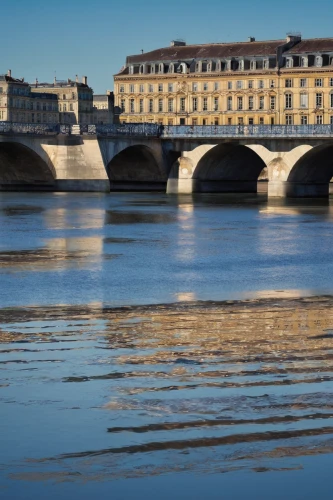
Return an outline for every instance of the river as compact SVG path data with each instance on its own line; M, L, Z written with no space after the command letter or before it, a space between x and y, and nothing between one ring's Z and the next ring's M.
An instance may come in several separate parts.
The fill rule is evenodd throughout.
M333 223L333 208L328 200L269 200L263 195L201 195L176 197L159 194L0 193L0 439L0 496L6 500L101 498L125 499L132 498L290 499L332 498L331 470L333 463Z

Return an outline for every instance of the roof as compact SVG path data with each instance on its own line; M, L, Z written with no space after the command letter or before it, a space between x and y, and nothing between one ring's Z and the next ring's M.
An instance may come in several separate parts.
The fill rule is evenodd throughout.
M0 81L4 81L14 83L22 84L28 86L26 85L30 85L26 82L24 82L24 79L16 79L10 76L3 74L1 75L0 76Z
M93 97L93 101L98 101L107 102L109 97L110 97L109 95L105 94L94 94Z
M127 57L127 64L140 63L156 61L172 61L187 60L199 58L201 59L222 58L249 56L264 56L275 55L278 47L285 44L285 40L275 40L271 41L246 42L226 43L207 44L199 45L173 46L154 50L143 54L133 55Z
M333 38L315 38L313 39L305 39L303 40L287 51L283 54L295 54L323 52L333 52Z

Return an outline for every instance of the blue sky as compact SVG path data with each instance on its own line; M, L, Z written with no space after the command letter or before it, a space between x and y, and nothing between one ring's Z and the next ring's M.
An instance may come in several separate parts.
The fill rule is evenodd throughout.
M283 39L288 31L301 31L303 38L318 37L333 37L333 0L282 0L273 2L268 0L240 0L236 1L212 0L72 0L1 0L1 34L2 48L0 73L6 72L11 67L13 76L23 77L31 83L37 76L39 81L52 81L56 71L57 79L75 78L75 74L88 76L88 82L97 94L113 88L113 76L125 62L126 55L138 53L169 45L173 38L184 38L187 43L202 43L246 40L248 36L254 36L258 39Z

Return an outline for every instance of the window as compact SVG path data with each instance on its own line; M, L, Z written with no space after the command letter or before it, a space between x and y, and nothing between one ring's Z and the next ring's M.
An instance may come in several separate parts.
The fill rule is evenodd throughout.
M275 124L275 120L274 117L271 117L271 125L274 125Z
M207 124L207 119L203 119L203 125L206 126Z
M65 104L63 104L63 111L66 112L67 112L67 105ZM39 110L39 107L38 108Z
M330 78L329 82L329 86L332 87L333 87L333 78Z
M172 126L173 124L173 119L169 119L168 122L168 126Z
M244 121L242 117L239 117L238 120L238 125L243 125L244 123Z
M303 108L308 108L308 95L306 94L301 94L300 97L300 107Z
M236 84L236 88L238 89L242 89L243 87L243 81L237 81Z
M303 67L308 67L308 57L304 56L305 57L301 57L300 62L300 66Z
M275 88L276 84L275 80L270 80L270 88Z
M232 81L228 81L227 87L230 91L232 88Z
M122 112L125 112L125 99L121 99L120 103L120 107Z
M333 125L333 116L330 116L330 124Z
M185 118L180 118L180 125L185 125Z
M168 85L168 92L173 92L173 85L174 84L170 83Z
M228 96L227 101L227 110L230 111L232 110L232 96Z
M232 118L228 118L228 125L232 125Z
M192 99L192 109L193 111L197 111L198 109L198 100L196 97Z
M134 93L134 84L130 84L130 93Z
M133 113L134 113L134 99L130 99L130 112Z
M251 60L250 65L250 69L252 70L256 70L256 62L255 60Z
M286 95L285 93L285 108L288 109L292 109L293 105L292 100L292 95L291 93L287 93Z
M316 93L316 108L321 108L323 104L323 97L322 93Z
M219 109L219 99L218 97L214 97L214 111L218 111Z
M132 74L130 75L134 74L134 66L131 65L129 69L129 74Z
M70 104L70 111L71 111L75 110L73 108L73 104Z
M253 88L253 85L254 81L253 80L249 80L248 83L248 88L251 89Z
M149 84L148 88L149 92L153 92L154 90L154 86L151 84Z
M180 110L181 112L185 112L186 110L186 102L184 97L180 98Z
M150 113L154 112L154 103L153 99L149 99L149 111Z
M321 67L323 63L323 58L320 56L316 56L315 60L315 64L317 67Z
M259 99L259 110L263 110L264 108L264 96L260 96Z
M195 118L193 119L192 120L192 125L195 126L198 124L198 120Z
M316 118L316 124L321 125L323 124L323 116L321 115L317 115Z
M285 82L285 87L288 88L292 88L293 86L293 80L291 79L286 79Z
M208 109L208 98L204 97L206 98L203 98L203 111L207 111Z
M196 83L192 83L192 91L196 92L197 90L198 92L198 84Z
M254 108L254 98L253 96L249 96L248 101L248 108L249 110L253 110Z
M258 87L259 89L263 89L264 87L264 81L263 80L259 80L258 83Z
M241 71L244 71L244 60L240 60L239 63L238 69Z
M206 83L203 83L203 89L204 91L208 91L208 83L204 82Z
M301 118L301 125L307 125L308 123L308 117L306 115L302 115Z
M143 93L144 91L144 85L142 84L141 83L139 89L140 93Z
M220 90L219 89L219 82L214 82L214 91Z
M259 118L259 123L260 125L264 125L264 118L262 117Z
M331 93L330 96L330 107L333 108L333 93Z
M158 110L159 112L163 112L163 99L159 99L158 102Z
M253 125L254 123L254 119L253 118L249 118L248 123L249 125Z
M292 68L293 66L293 59L292 57L288 57L287 59L286 57L286 68Z
M315 87L321 87L323 86L323 82L322 78L318 78L316 79L315 80Z
M293 115L286 115L285 117L285 121L286 125L293 125Z
M158 84L158 92L163 92L163 84Z
M275 110L276 106L276 97L274 96L270 96L270 108L271 110Z
M144 101L145 100L141 99L139 101L139 112L142 113L144 112Z
M237 109L239 110L243 110L243 97L239 96L241 97L237 97Z
M174 110L174 101L171 97L169 100L168 98L168 112L173 112Z
M307 87L307 80L306 78L302 78L301 80L300 78L300 87L303 88Z
M268 59L264 59L263 62L263 69L267 70L268 68L269 70L269 61Z

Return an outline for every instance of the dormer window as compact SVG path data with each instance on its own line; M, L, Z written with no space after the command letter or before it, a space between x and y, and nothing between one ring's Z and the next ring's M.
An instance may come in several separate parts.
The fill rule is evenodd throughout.
M143 74L144 72L144 65L140 65L139 70L139 74Z
M292 57L288 57L287 59L286 57L286 68L292 68L293 66L293 59Z
M195 72L202 72L202 61L198 61L195 66Z
M240 71L244 71L244 61L243 59L239 61L239 65L238 67Z
M162 74L164 73L164 65L165 64L161 63L159 65L159 73Z
M232 63L231 65L232 61L231 60L227 60L226 63L226 65L227 71L231 71L232 67Z
M177 70L177 72L185 74L187 73L187 67L185 63L184 62L180 64Z
M155 74L155 64L152 64L150 68L150 72L151 74Z
M132 64L129 68L129 74L132 75L134 74L134 67Z
M212 72L212 61L208 61L207 66L207 72Z
M269 59L264 59L263 62L263 69L268 70L269 68Z
M218 72L222 71L221 70L221 62L219 59L217 62L216 60L216 65L215 70Z
M174 73L174 63L171 63L169 66L169 73Z
M318 67L322 67L323 63L323 59L322 56L318 55L315 58L315 66Z
M308 67L308 58L307 56L303 56L302 58L301 56L300 62L300 66L303 67Z
M250 70L256 70L256 60L251 60L250 63Z

